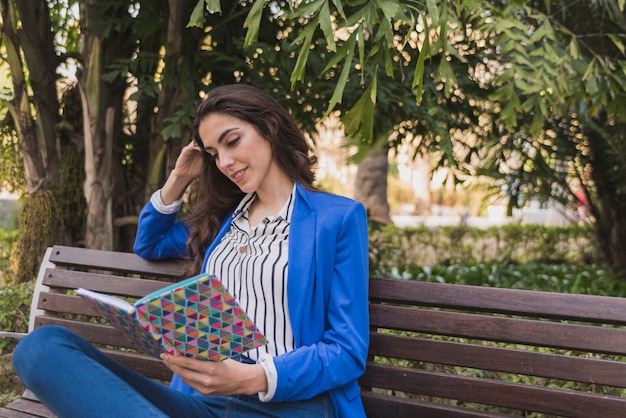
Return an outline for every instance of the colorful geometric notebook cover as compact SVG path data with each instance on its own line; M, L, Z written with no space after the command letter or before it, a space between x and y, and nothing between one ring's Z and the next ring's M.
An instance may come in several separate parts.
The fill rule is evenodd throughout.
M123 333L133 344L140 351L158 358L160 354L166 351L161 343L161 339L158 335L154 335L147 331L141 323L137 320L135 307L131 304L125 305L126 302L120 299L115 302L114 297L83 289L76 289L77 293L81 296L103 317L115 328Z
M100 300L94 300L93 291L87 296L84 291L78 293L99 306L98 310L115 327L123 331L140 350L156 356L165 351L171 354L216 361L237 357L249 350L266 344L266 339L238 304L236 300L215 276L203 274L172 285L151 294L130 305L132 309Z

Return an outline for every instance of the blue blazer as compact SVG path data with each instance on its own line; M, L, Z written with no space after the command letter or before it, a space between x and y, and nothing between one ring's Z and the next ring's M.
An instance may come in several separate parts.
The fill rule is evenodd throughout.
M328 392L332 400L336 417L365 417L357 379L364 373L369 341L368 294L368 233L365 209L362 204L347 198L326 193L309 191L297 184L295 204L290 227L288 271L288 305L297 349L274 358L278 377L277 389L271 402L303 400ZM141 256L150 260L186 256L187 230L183 224L175 221L177 214L163 215L148 203L141 212L134 251ZM213 243L209 246L204 263L231 225L232 216L228 216ZM175 375L170 386L185 392L194 392Z

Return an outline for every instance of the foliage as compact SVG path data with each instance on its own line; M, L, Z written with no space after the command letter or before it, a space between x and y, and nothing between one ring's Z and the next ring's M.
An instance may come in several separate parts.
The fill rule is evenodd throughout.
M23 283L16 285L3 285L0 279L0 330L14 332L28 332L28 321L30 305L33 291L33 282ZM19 379L15 374L12 368L10 354L16 344L15 339L5 338L0 338L0 407L6 405L19 397L24 389ZM0 246L2 241L0 238Z
M0 158L0 189L3 188L11 192L17 192L24 191L26 188L23 164L18 145L18 139L16 134L12 127L4 123L0 127L0 147L2 154L2 158Z
M597 265L573 264L549 264L541 263L513 264L506 262L489 262L491 263L459 264L447 266L417 267L403 272L393 271L390 275L405 279L432 282L460 284L543 291L622 297L626 297L626 283L614 279L607 269Z
M370 273L377 275L392 271L400 277L408 273L432 266L457 265L470 265L478 263L508 263L516 265L530 263L569 263L578 264L599 263L599 258L592 233L586 225L575 225L563 227L552 227L537 225L509 224L485 229L465 226L450 226L434 228L424 227L403 229L390 225L370 230Z
M34 287L34 282L28 282L15 285L0 285L0 330L12 332L28 332L28 327L30 306ZM7 338L0 338L0 352L7 351L15 345L15 340Z
M465 175L493 177L500 192L509 196L509 211L537 197L542 201L557 200L565 204L573 203L577 187L584 190L596 227L599 251L617 276L626 272L626 259L620 243L626 240L625 160L626 92L626 28L625 3L605 0L576 4L560 1L525 0L508 2L466 0L456 2L380 1L322 1L285 4L267 1L268 8L275 8L275 18L285 20L297 19L305 25L289 35L301 50L291 76L292 87L311 79L303 73L312 57L322 57L326 65L316 80L335 80L337 87L328 104L328 112L349 100L342 112L347 133L358 138L361 153L377 141L374 119L390 108L384 88L400 81L413 99L401 101L407 108L416 105L422 112L415 118L426 128L418 142L442 153L438 165L451 165ZM248 11L246 45L254 42L261 19L259 1ZM441 107L451 115L455 105L463 109L456 118L470 125L452 141L453 134L464 128L448 122L436 111ZM349 86L358 78L361 87L357 100L349 96L356 91ZM391 135L387 140L392 148L400 143ZM406 127L393 123L398 132ZM196 14L196 23L202 22L202 16Z
M572 182L584 185L597 226L600 253L619 271L621 244L626 238L626 200L624 196L624 89L624 2L598 0L575 7L564 1L523 0L512 2L465 0L453 2L375 0L290 2L197 0L190 2L138 1L95 2L56 0L37 3L37 12L24 0L4 1L21 13L5 15L5 30L15 29L16 39L45 47L39 51L10 43L13 37L4 37L3 46L16 48L13 58L25 56L20 75L31 85L23 111L36 108L40 119L50 110L49 123L58 112L57 93L38 94L35 89L59 85L52 80L32 76L37 73L58 75L59 64L68 68L77 63L84 75L90 62L78 45L91 49L91 35L99 32L105 57L116 60L104 63L101 86L87 95L96 103L98 92L113 92L116 97L109 105L114 113L113 151L105 147L103 156L112 151L115 179L95 179L93 185L112 183L113 202L94 205L99 208L111 207L117 213L94 216L95 223L132 219L153 189L159 186L183 143L187 142L190 122L198 99L213 86L236 82L250 83L272 92L310 132L319 119L337 109L351 138L357 140L360 156L372 146L393 148L411 139L419 152L438 150L437 165L452 166L457 173L495 177L499 191L509 195L511 207L522 205L533 195L573 202ZM52 155L54 135L52 122L24 132L45 132L46 152L41 148L41 162ZM85 12L90 5L97 6L88 32L75 12ZM32 185L55 177L51 173L39 173ZM86 117L102 121L103 113ZM52 26L43 31L35 23ZM43 164L48 171L56 164ZM103 225L88 225L89 231Z
M7 231L3 229L0 229L0 286L7 283L11 281L6 275L9 274L9 262L11 251L18 237L18 230Z
M22 209L19 221L19 229L20 233L10 255L10 270L12 274L12 279L17 283L33 281L36 276L40 262L46 248L59 242L62 228L62 217L58 203L58 197L53 190L41 190L35 194L27 195L22 202Z

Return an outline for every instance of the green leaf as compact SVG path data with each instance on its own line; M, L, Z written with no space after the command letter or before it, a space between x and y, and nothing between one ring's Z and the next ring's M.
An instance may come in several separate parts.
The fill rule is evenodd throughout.
M221 7L221 1L219 0L206 0L207 5L206 8L211 12L216 13L220 13L222 12Z
M624 44L621 39L617 36L613 34L608 34L609 37L614 44L620 51L623 55L626 52Z
M344 45L341 46L338 52L332 61L338 62L340 59L345 57L343 67L340 76L328 105L327 111L325 113L324 117L327 117L334 108L336 104L341 103L343 95L343 92L352 69L352 61L354 54L354 48L356 41L356 36L353 34ZM330 63L324 71L325 73L330 67Z
M379 8L383 13L386 19L390 22L395 19L399 19L404 17L402 13L402 8L399 3L400 2L395 1L383 0L376 1Z
M515 105L513 101L509 101L506 105L501 112L501 119L509 129L513 128L517 126L517 117L516 112Z
M176 138L180 137L181 132L181 128L180 124L176 123L172 123L164 128L162 131L162 135L164 140L168 140L170 138Z
M204 25L204 8L205 0L198 0L198 1L192 12L189 22L188 21L187 27L195 27L202 28Z
M376 88L376 81L375 77L363 94L355 104L342 119L343 124L348 135L359 137L364 141L368 143L373 143L373 128L374 112Z
M299 39L304 38L303 44L300 50L296 64L290 78L292 90L295 86L296 82L304 80L304 76L306 64L308 57L312 40L313 35L315 31L317 24L312 24L308 26L298 38Z
M332 0L340 16L345 20L347 20L347 18L343 9L342 1L340 0Z
M540 113L535 113L532 120L530 128L530 132L532 136L537 137L541 134L543 127L543 119Z
M428 16L431 20L433 25L438 25L440 21L439 18L439 11L437 5L437 1L435 0L427 0L426 3L428 12ZM444 6L445 8L445 3Z
M424 80L424 76L425 60L427 56L430 57L430 49L429 38L430 37L426 36L421 50L419 54L417 63L413 78L412 89L417 87L416 96L417 104L421 103L422 98L423 94Z
M596 57L594 57L589 63L581 79L583 80L587 80L588 79L597 73L596 64Z
M365 39L364 31L364 27L361 23L358 28L356 32L358 39L357 37L358 42L359 58L360 67L363 71L365 68L365 52L364 37Z
M246 47L250 46L257 40L258 36L259 28L263 10L265 0L258 0L253 2L253 5L244 23L244 28L248 29L245 40L244 45Z
M346 42L341 45L337 51L332 57L329 62L324 68L323 72L326 72L337 65L340 62L350 53L353 52L356 42L357 35L353 32Z
M576 38L572 36L572 40L568 46L568 50L571 56L575 59L580 59L581 56L578 42Z
M336 50L336 46L334 38L335 34L332 28L329 4L327 0L320 9L318 21L319 23L327 43L329 50L335 52Z

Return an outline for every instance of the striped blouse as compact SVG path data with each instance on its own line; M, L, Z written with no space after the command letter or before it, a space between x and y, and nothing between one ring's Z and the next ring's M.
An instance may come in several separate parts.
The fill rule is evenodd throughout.
M289 315L287 296L288 248L290 223L295 197L295 185L292 194L279 212L274 216L266 218L255 227L250 227L248 220L249 209L256 198L256 193L247 194L234 212L231 227L210 255L206 267L207 273L216 275L239 302L242 307L265 335L268 343L264 346L244 353L252 360L258 360L263 352L275 356L291 351L296 347Z

